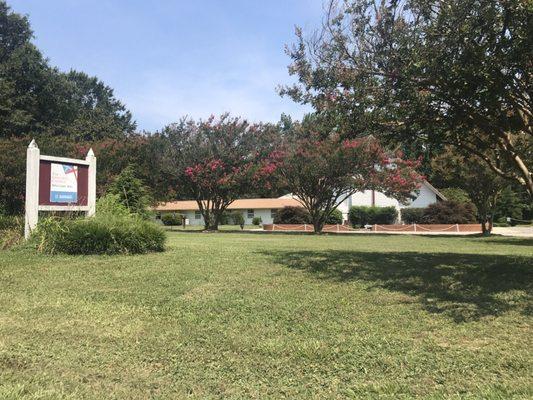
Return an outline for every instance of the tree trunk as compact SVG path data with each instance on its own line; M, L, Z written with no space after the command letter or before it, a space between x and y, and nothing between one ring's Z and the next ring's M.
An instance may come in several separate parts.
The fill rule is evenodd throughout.
M483 236L490 236L491 232L492 232L493 224L492 217L487 217L481 222L482 232Z
M209 230L210 226L210 222L211 218L210 212L207 210L205 210L202 214L202 215L204 219L204 230Z
M212 230L217 231L220 219L220 215L218 212L214 212L216 213L213 213L213 217L210 226L210 230Z
M324 225L324 222L320 219L316 219L313 221L314 233L321 233Z
M481 224L482 232L483 236L487 236L488 235L487 230L487 221L482 221Z

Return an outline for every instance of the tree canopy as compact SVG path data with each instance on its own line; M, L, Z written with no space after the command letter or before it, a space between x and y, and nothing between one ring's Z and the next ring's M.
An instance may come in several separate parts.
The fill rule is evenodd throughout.
M62 72L53 67L32 42L33 35L28 18L12 11L5 1L0 0L0 150L0 212L17 213L22 211L24 202L24 171L26 146L35 138L43 154L84 158L89 148L93 147L98 158L98 194L102 194L117 174L131 162L143 167L143 179L154 183L155 191L162 199L169 195L158 183L167 176L155 172L159 164L155 164L157 149L162 144L156 134L153 139L134 133L136 126L129 111L115 96L112 89L97 78L78 71ZM145 179L148 173L153 174L153 179Z
M181 193L196 201L204 219L205 229L217 229L223 213L231 202L252 192L256 192L263 184L262 178L268 173L263 164L271 150L275 148L276 143L266 139L276 137L268 134L276 130L271 125L251 124L244 120L225 114L217 119L213 116L207 120L194 121L189 119L183 119L178 123L168 126L162 134L170 141L165 164L172 170L171 174L176 177Z
M339 1L331 0L321 30L308 38L297 28L297 43L287 49L292 61L289 71L298 77L298 84L281 88L281 92L299 102L310 104L342 131L358 135L379 134L394 142L418 147L420 151L450 145L469 152L485 162L492 171L523 186L533 196L533 183L531 171L532 150L531 97L532 93L533 9L530 1L488 0L366 0Z
M419 162L402 159L402 153L390 154L382 148L378 140L372 137L353 139L344 139L337 133L320 132L321 127L311 124L295 124L293 134L288 136L283 146L271 156L276 173L282 182L309 213L316 233L321 231L324 225L338 205L354 193L373 189L384 193L404 202L411 197L423 179L416 171Z
M14 13L4 1L0 1L0 94L0 138L10 138L30 135L35 138L46 134L66 136L75 140L84 140L93 141L105 138L122 138L134 132L136 125L126 107L115 97L112 89L97 78L74 70L64 73L49 65L48 61L32 43L33 34L27 17Z

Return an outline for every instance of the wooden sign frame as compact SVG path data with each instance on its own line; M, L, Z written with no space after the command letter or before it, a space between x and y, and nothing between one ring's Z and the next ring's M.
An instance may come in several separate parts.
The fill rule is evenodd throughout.
M39 211L78 211L85 212L88 217L95 215L96 199L96 158L92 149L88 151L85 160L51 156L41 155L36 142L32 140L27 149L26 176L25 219L25 238L27 239L36 227L38 222ZM76 184L75 201L69 202L63 202L51 198L51 171L54 163L71 168L76 177Z

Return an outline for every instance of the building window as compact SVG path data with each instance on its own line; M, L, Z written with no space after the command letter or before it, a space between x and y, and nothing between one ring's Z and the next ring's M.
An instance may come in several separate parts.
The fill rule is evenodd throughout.
M271 209L271 218L274 219L276 218L277 210L275 209Z
M162 216L160 212L158 213L157 213L155 218L158 220L160 220Z
M248 211L247 209L247 218L249 219L253 219L254 217L254 211L253 209L249 209Z
M196 220L200 220L202 216L201 212L199 211L195 211L195 218Z

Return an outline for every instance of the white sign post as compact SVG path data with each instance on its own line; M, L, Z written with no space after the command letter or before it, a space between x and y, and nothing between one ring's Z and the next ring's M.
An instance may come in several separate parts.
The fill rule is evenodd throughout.
M88 198L87 205L88 209L86 213L87 217L94 216L96 209L96 158L91 147L86 155L86 160L89 164L88 187Z
M36 227L38 220L38 208L39 186L39 169L40 151L34 139L32 140L28 147L27 152L26 175L26 185L25 208L25 238L27 239L30 235L32 230Z
M34 139L27 148L26 181L25 216L25 238L28 238L37 225L39 211L84 211L88 217L95 214L96 198L96 158L91 148L84 160L42 155ZM40 198L40 186L47 175L41 176L41 161L45 161L49 166L50 181L45 184L45 198ZM80 199L78 191L82 184L84 191L87 195ZM80 183L79 177L82 168L87 178Z

